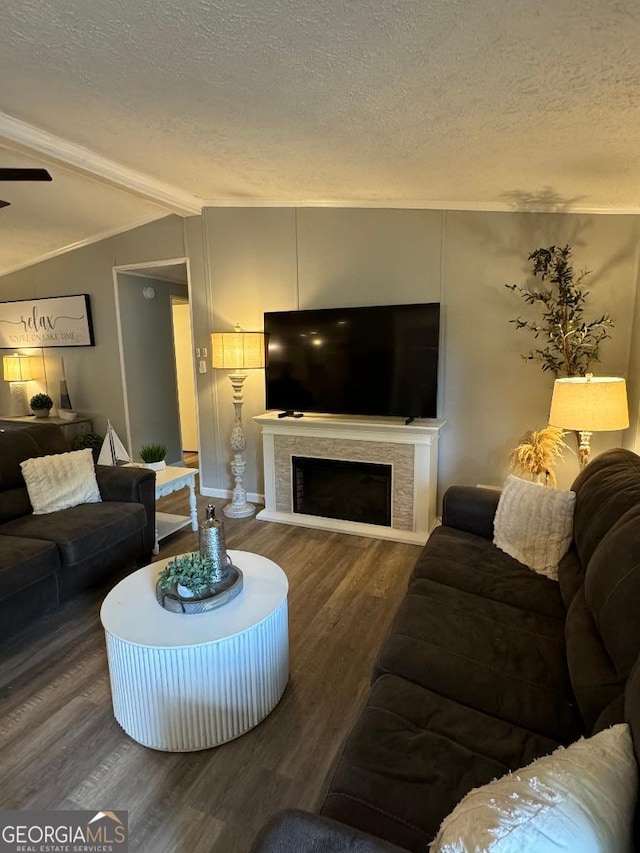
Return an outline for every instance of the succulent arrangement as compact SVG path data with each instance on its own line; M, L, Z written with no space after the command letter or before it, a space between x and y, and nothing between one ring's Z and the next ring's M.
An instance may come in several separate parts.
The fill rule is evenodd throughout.
M215 570L213 561L208 557L198 552L192 552L173 558L162 571L159 575L158 580L159 586L166 591L180 585L197 596L202 596L209 590Z
M164 461L167 451L167 447L163 444L148 444L142 446L139 451L140 458L146 463L155 463Z
M43 393L39 393L31 397L29 404L31 409L34 411L45 410L49 411L53 406L53 399L48 395Z

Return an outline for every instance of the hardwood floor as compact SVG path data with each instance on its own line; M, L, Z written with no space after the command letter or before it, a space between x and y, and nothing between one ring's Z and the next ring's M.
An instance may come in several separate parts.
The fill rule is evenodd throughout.
M3 810L34 808L129 809L130 850L142 853L243 853L268 815L284 807L318 808L330 766L368 691L371 668L421 548L412 546L245 519L224 519L228 547L262 553L282 566L289 578L291 681L279 705L259 726L231 743L197 753L167 753L150 750L131 740L113 719L103 633L99 620L99 606L109 587L75 598L4 644L0 661L0 806ZM159 559L197 548L197 536L188 528L161 543ZM164 511L189 514L185 489L158 502ZM198 498L200 516L209 499Z

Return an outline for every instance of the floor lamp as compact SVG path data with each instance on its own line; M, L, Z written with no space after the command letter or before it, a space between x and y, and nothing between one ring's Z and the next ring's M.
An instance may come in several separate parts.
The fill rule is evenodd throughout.
M24 416L29 414L29 410L27 394L27 382L33 380L30 364L30 357L16 353L9 356L3 356L3 372L4 380L9 382L12 405L11 415L16 416Z
M247 375L240 370L264 368L265 360L264 334L260 332L245 332L237 324L233 332L211 334L212 354L212 364L215 369L233 370L229 375L233 390L233 403L235 410L235 421L232 429L230 442L234 455L231 462L231 468L234 478L234 485L232 493L232 501L223 508L224 515L233 518L249 517L254 514L256 509L254 505L247 502L244 484L246 438L242 423L243 387Z
M579 435L579 458L581 471L588 463L590 458L590 440L592 432L605 431L616 431L626 429L629 425L626 385L624 378L612 377L596 377L591 374L581 377L569 377L555 380L549 418L549 424L563 429L576 431Z

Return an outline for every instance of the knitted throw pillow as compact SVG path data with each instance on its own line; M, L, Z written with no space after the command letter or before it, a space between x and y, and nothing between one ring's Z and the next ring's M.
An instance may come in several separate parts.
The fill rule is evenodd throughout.
M575 493L547 487L509 475L500 497L494 521L494 544L499 548L534 571L556 580L558 576L558 563L569 547L572 536Z
M97 483L91 449L86 448L82 450L33 458L23 461L21 467L34 515L44 514L86 503L101 502L101 497Z
M632 829L638 785L638 771L628 724L622 723L538 759L526 767L470 791L443 822L436 838L430 846L430 853L534 853L629 853L633 850Z

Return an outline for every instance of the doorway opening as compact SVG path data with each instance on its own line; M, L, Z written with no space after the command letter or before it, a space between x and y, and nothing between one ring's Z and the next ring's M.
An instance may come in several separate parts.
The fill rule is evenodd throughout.
M122 438L134 461L138 461L140 448L146 444L162 444L167 447L166 464L197 466L199 450L199 436L193 353L193 332L190 305L191 290L188 259L180 258L160 262L114 267L114 284L123 393L126 436Z

